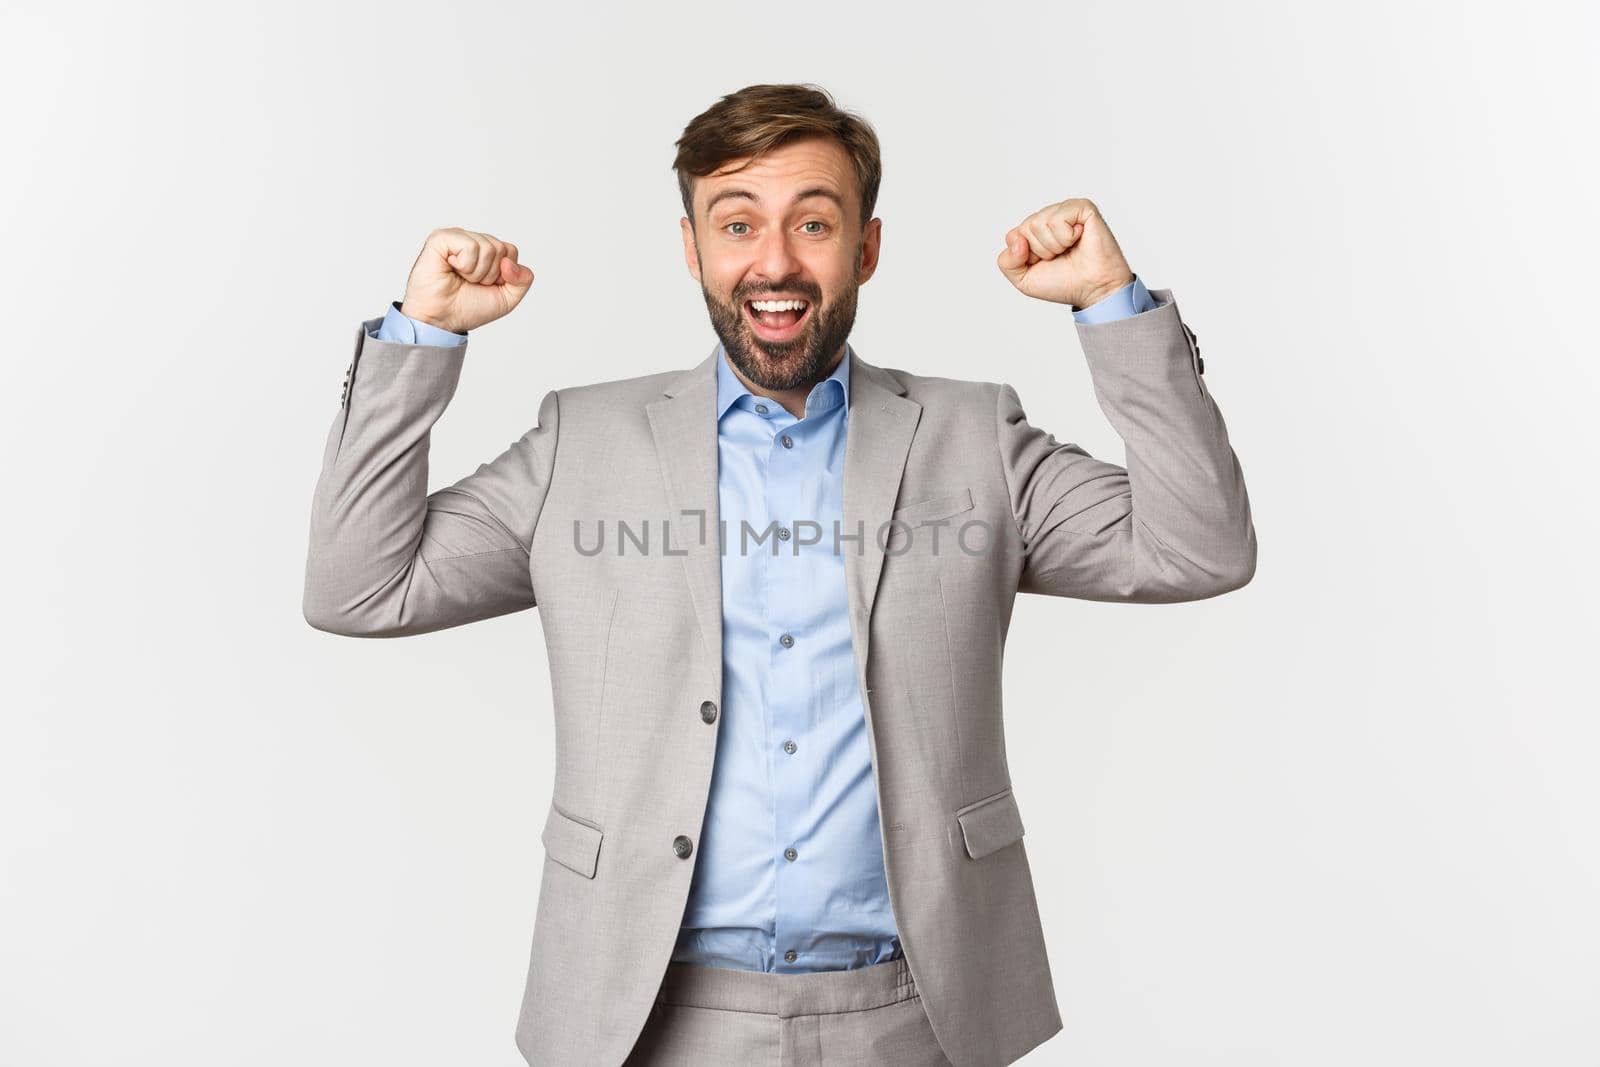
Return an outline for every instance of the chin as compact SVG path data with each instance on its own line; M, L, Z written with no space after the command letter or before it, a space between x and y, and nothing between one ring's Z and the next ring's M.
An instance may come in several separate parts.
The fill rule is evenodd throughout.
M807 349L807 335L802 335L776 347L755 337L749 337L748 350L767 362L775 364L791 363L805 356Z

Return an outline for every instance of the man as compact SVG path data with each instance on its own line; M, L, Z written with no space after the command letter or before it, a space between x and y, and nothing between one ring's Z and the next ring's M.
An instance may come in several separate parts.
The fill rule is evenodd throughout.
M996 266L1022 294L1071 307L1101 407L1127 446L1124 469L1030 425L1010 385L924 376L868 364L848 343L859 287L874 274L880 246L878 141L869 126L812 85L754 85L727 96L690 123L677 143L685 256L721 343L695 367L547 392L535 428L466 478L427 494L429 431L454 394L469 332L514 309L534 281L515 244L454 227L430 233L399 304L361 326L313 503L303 612L315 628L358 637L417 634L539 606L551 665L556 735L556 781L541 839L546 855L517 1045L529 1063L1005 1064L1061 1029L1002 733L1001 656L1016 592L1148 603L1203 599L1243 586L1254 573L1256 543L1242 474L1171 291L1144 289L1092 201L1070 198L1035 211L1004 235Z

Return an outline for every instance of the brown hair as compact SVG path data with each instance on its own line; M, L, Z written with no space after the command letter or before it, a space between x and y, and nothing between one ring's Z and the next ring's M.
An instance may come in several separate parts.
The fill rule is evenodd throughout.
M792 141L817 136L832 138L847 152L855 171L860 196L862 228L871 219L881 180L880 144L872 126L858 115L838 108L830 94L819 86L808 84L755 84L728 94L692 120L678 140L674 163L686 215L695 224L691 179L709 175L732 160L757 156Z

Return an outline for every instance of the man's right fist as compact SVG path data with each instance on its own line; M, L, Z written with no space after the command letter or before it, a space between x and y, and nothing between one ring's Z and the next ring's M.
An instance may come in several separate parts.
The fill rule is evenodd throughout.
M400 311L406 316L449 331L464 333L509 314L527 294L534 277L532 270L517 263L517 247L487 234L451 227L431 231L411 271Z

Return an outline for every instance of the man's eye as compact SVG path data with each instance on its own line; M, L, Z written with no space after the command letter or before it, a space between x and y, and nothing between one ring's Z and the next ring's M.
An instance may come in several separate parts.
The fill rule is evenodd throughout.
M743 222L734 222L726 225L723 229L729 229L735 226L748 226L748 224ZM737 236L743 234L734 234Z
M826 224L818 220L811 220L804 224L808 226L813 225L821 227L823 228L820 230L809 231L814 234L820 233L827 228Z

